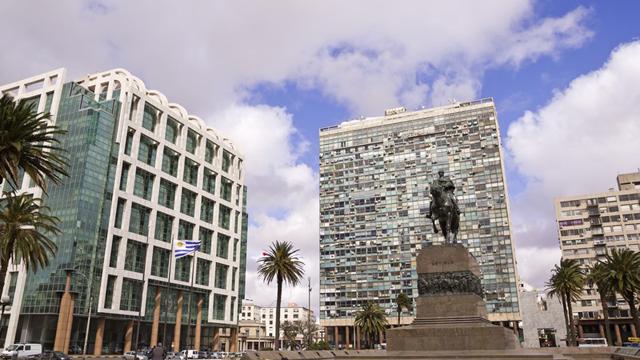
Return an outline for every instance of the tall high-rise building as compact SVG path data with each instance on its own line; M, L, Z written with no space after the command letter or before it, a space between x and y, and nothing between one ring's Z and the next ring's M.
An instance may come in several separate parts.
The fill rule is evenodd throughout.
M610 249L630 249L634 251L640 251L640 172L625 174L621 174L617 176L618 189L599 193L555 198L555 206L560 246L563 259L577 259L585 268L603 259ZM579 331L581 335L604 337L604 323L600 298L596 287L588 287L583 290L582 298L573 305L573 312L579 319ZM630 336L637 336L630 317L629 307L623 298L619 297L609 303L609 315L612 319L611 334L616 337L616 342L620 343Z
M50 184L47 196L25 176L16 186L20 191L40 196L59 220L60 234L52 237L59 248L49 265L35 273L26 273L18 263L10 268L3 293L12 298L4 343L31 342L68 353L83 346L89 311L93 314L89 332L88 354L122 353L138 346L153 345L161 341L177 350L188 347L233 350L243 285L246 227L242 223L246 193L243 186L243 157L230 141L157 91L147 90L143 82L125 70L119 69L88 75L76 80L68 80L64 68L0 87L0 93L32 102L34 111L51 113L51 122L67 132L59 138L69 157L69 175L60 185ZM197 254L176 260L172 254L173 240L199 239L203 245ZM229 329L228 344L220 344L220 329Z
M399 293L404 292L413 297L417 296L416 254L424 245L442 243L442 234L435 234L430 219L426 218L430 201L428 187L441 169L453 180L462 214L458 239L468 247L481 266L488 313L491 321L515 322L520 319L517 286L518 280L510 224L510 217L498 123L493 99L475 101L410 112L402 108L387 110L384 116L349 121L320 130L320 318L329 342L347 347L363 339L353 327L355 313L365 302L372 301L382 306L387 313L391 324L396 324L396 307L394 301ZM404 312L400 323L410 323L413 317Z

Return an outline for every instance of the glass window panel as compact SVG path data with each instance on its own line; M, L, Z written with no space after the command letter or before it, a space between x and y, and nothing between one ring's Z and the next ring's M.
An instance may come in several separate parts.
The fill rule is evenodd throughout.
M125 149L124 151L126 155L131 155L131 151L135 132L133 129L129 128L127 133L125 145Z
M201 250L202 252L207 254L211 254L211 246L213 235L213 231L202 227L200 227L199 230L199 239L201 242Z
M223 228L228 230L230 226L231 209L225 206L220 204L219 207L219 221L218 225Z
M215 194L215 188L216 178L217 174L216 173L205 168L204 172L203 183L203 190L204 190L212 194Z
M112 241L110 258L109 262L109 266L113 268L117 267L118 254L121 241L121 237L119 236L114 236Z
M170 182L164 179L160 179L160 184L158 198L158 203L168 208L173 209L175 202L175 196L177 185Z
M198 135L193 131L189 129L187 134L186 149L189 153L195 154L197 148L198 142Z
M216 247L216 256L226 259L228 258L228 250L230 237L220 233L218 233Z
M141 304L142 282L132 279L124 278L122 284L122 289L120 307L121 310L132 311L139 311Z
M124 270L132 271L140 273L144 272L146 257L146 253L147 245L143 243L128 239L127 244L125 263Z
M188 282L190 277L192 256L184 256L184 257L177 259L175 265L175 270L174 279L176 280Z
M180 158L179 154L173 151L166 147L165 146L163 153L162 167L162 171L177 178L179 158Z
M211 262L203 259L198 259L197 263L196 278L196 283L200 285L205 285L205 286L209 285L209 278L210 268Z
M180 211L184 214L191 216L194 216L195 210L196 197L196 193L190 191L183 188L181 198L181 207Z
M229 170L229 167L232 165L234 156L232 154L225 150L223 150L222 166L222 170L226 172L230 171Z
M198 164L194 162L189 159L185 158L185 163L183 175L183 181L184 181L192 185L197 186L198 168Z
M154 247L153 252L151 273L152 275L162 277L167 277L168 273L170 254L170 250L158 247Z
M215 203L213 200L203 197L201 197L201 204L200 219L203 221L213 224L214 216L214 209Z
M165 139L170 142L174 144L176 144L179 131L179 124L176 120L169 116L167 118L167 123L165 133Z
M222 177L221 180L221 186L220 197L227 201L231 201L233 183L234 182L224 177Z
M148 103L145 103L142 126L149 131L154 132L157 124L159 123L161 112L156 108L152 105Z
M217 288L222 289L226 289L227 281L228 266L223 264L216 264L215 277L215 282L214 286Z
M134 191L135 195L147 200L151 200L153 189L153 184L155 176L152 174L137 167L136 171Z
M155 235L155 239L160 240L166 242L170 242L171 240L172 228L174 219L172 216L165 214L161 212L157 212L156 219Z
M179 222L179 228L178 239L183 240L193 240L193 234L195 225L185 221L181 220Z
M131 214L129 226L129 231L137 234L144 235L144 236L148 235L149 219L151 209L135 203L133 203L131 207Z
M121 175L120 179L119 188L122 191L126 191L127 181L130 168L130 164L125 162L122 167Z
M138 152L138 160L139 160L151 166L155 166L155 160L157 147L157 143L153 140L141 134L139 147Z

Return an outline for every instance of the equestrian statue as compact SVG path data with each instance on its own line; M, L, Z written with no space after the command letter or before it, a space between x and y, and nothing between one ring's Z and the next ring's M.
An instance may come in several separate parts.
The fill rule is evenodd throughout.
M438 234L438 228L435 221L438 220L439 225L445 239L445 244L456 244L459 227L460 212L454 192L455 186L450 178L444 175L444 171L440 170L438 173L438 178L430 184L431 201L427 218L430 218L433 224L434 232Z

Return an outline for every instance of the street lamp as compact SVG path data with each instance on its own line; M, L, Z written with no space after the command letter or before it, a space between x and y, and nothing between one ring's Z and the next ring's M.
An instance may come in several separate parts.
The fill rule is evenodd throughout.
M88 341L88 337L90 329L90 325L92 313L92 303L93 298L91 292L91 283L86 275L82 273L77 271L74 269L74 273L78 275L79 275L85 279L87 285L89 297L89 302L88 317L86 326L84 342L83 347L83 358L86 358L86 354Z
M0 316L0 334L4 326L4 314L5 308L7 305L11 305L11 299L9 296L5 295L0 298L0 305L1 309Z

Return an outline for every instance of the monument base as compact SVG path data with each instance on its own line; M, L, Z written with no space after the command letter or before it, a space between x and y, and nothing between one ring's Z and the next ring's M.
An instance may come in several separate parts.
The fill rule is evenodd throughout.
M510 329L492 324L487 320L485 303L481 296L480 271L476 261L466 248L459 245L430 246L420 252L417 259L418 287L420 296L416 300L416 318L411 325L386 330L387 351L444 351L467 350L505 350L521 348L514 333Z

